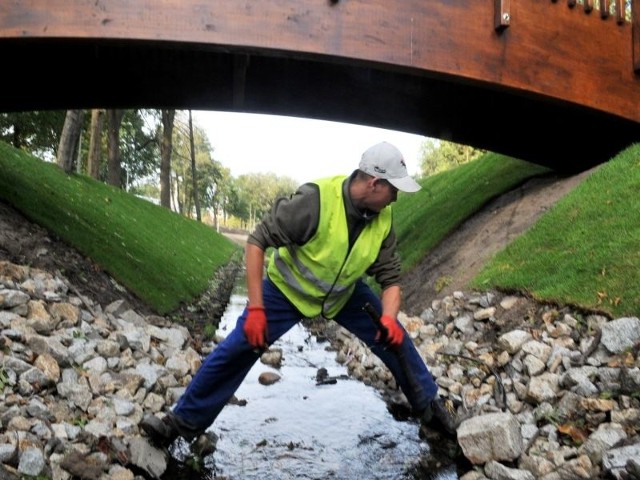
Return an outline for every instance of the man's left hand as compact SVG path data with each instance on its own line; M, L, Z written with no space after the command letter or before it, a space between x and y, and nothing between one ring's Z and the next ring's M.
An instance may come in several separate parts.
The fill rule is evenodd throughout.
M380 319L380 323L382 327L386 329L387 333L387 342L392 346L396 347L401 345L404 336L404 332L402 328L396 319L391 317L387 315L383 315Z

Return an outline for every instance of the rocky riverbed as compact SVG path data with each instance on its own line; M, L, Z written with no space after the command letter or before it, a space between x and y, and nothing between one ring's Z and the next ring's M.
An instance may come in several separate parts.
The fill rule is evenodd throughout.
M460 480L526 480L556 480L610 478L640 478L640 403L638 399L640 392L640 320L636 317L609 319L602 315L534 303L526 297L488 293L478 294L459 292L437 299L417 317L401 316L400 320L410 334L437 381L441 395L453 400L462 421L457 432L462 455L458 457ZM404 397L398 394L394 380L378 359L346 331L335 326L327 333L338 348L338 361L349 366L350 374L386 393L391 409L409 411ZM423 459L425 473L430 470L429 457ZM443 440L431 437L436 448Z
M535 304L525 297L457 292L436 300L417 317L400 317L434 375L444 395L453 399L463 420L458 430L460 479L512 479L639 478L640 362L637 348L640 341L640 320L636 317L609 319L601 315ZM167 469L167 456L151 446L136 426L144 414L162 412L174 403L200 365L203 353L216 346L191 335L193 330L162 317L140 314L121 299L102 305L76 291L62 275L4 261L0 263L0 478L17 479L27 476L69 480L74 478L124 480L161 477ZM390 408L400 415L407 406L386 369L358 341L331 322L309 322L315 332L329 338L339 361L348 367L350 374L383 392ZM431 459L423 461L426 476Z

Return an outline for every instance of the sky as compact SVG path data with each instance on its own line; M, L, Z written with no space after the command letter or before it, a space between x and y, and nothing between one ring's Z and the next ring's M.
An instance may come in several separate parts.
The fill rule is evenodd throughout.
M416 175L419 171L418 156L422 142L428 138L423 136L377 128L333 122L290 117L227 112L193 111L193 122L205 131L213 148L213 158L229 169L234 177L248 173L273 173L279 176L287 176L301 183L331 175L347 175L357 168L362 154L369 147L382 141L392 143L403 153L409 174Z

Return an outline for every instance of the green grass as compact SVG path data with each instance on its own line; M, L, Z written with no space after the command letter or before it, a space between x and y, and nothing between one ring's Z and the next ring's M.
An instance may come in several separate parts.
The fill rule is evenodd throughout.
M536 299L581 307L588 310L601 311L613 317L629 315L637 316L640 311L640 210L639 206L640 178L640 143L630 147L600 167L552 208L529 230L496 255L483 269L473 283L474 288L499 287L503 289L528 292Z
M182 303L188 303L202 294L206 289L216 270L227 263L240 248L232 242L202 223L191 220L83 175L65 173L54 164L44 162L0 142L0 198L20 211L29 219L54 233L85 255L161 314L173 311Z
M446 236L489 201L497 196L514 188L529 178L549 173L551 169L498 154L489 153L474 161L430 177L421 181L422 188L419 192L408 195L400 194L399 200L394 206L394 222L404 271L415 265Z

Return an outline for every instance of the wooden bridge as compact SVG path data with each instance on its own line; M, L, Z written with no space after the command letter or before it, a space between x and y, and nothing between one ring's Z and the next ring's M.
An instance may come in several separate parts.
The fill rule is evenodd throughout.
M632 10L625 12L624 0L440 0L244 0L6 0L0 3L0 51L2 60L0 111L111 107L221 110L290 115L390 128L477 146L561 169L582 169L606 161L640 137L640 0L633 0Z

